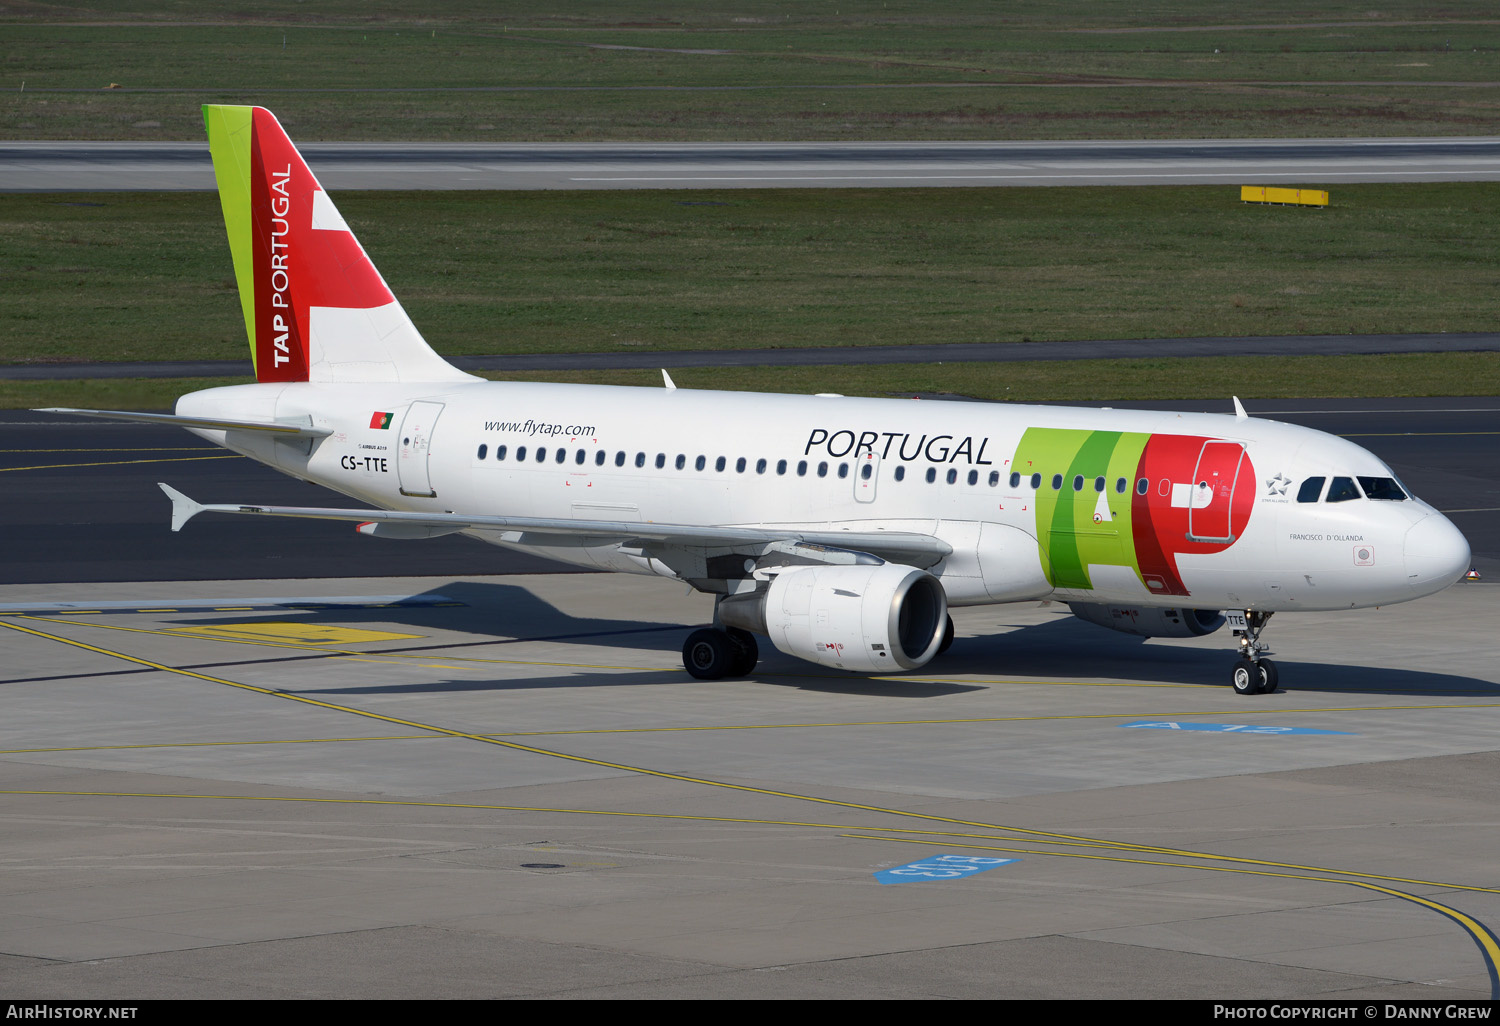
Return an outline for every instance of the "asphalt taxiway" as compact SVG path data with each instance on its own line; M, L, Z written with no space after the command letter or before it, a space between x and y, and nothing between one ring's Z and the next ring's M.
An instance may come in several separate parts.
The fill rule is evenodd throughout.
M7 837L0 886L0 986L24 997L1146 997L1484 1000L1494 996L1500 897L1493 798L1500 681L1486 629L1500 618L1500 589L1467 584L1402 608L1285 618L1270 629L1287 690L1246 700L1228 689L1229 639L1142 643L1034 605L960 610L954 649L919 673L878 679L843 676L769 653L749 680L705 685L677 667L677 641L707 606L669 582L596 575L1 586L0 801Z
M29 998L306 997L1139 997L1483 1000L1498 996L1500 889L1492 782L1500 768L1500 665L1491 633L1500 618L1500 571L1421 601L1376 610L1278 616L1267 631L1285 687L1271 696L1236 697L1227 685L1231 638L1142 641L1075 620L1061 606L1029 604L957 610L955 647L918 673L880 678L845 676L766 651L750 679L706 684L683 673L677 650L711 606L670 581L580 573L534 573L464 539L380 543L334 525L199 519L173 536L155 480L168 479L204 501L330 502L331 496L205 447L182 431L5 413L0 598L0 809L6 840L0 884L0 991ZM1500 399L1251 402L1252 412L1345 433L1385 457L1417 493L1454 513L1484 570L1500 553L1500 474L1491 458Z
M1138 185L1489 181L1500 179L1500 137L1454 137L1365 139L1225 139L1183 140L561 143L430 143L308 142L298 147L326 189L617 189ZM130 142L0 141L0 191L210 190L215 186L206 142Z

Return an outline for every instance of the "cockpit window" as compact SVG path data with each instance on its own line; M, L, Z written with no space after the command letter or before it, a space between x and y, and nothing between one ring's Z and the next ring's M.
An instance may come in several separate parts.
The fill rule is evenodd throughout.
M1374 500L1400 501L1407 500L1408 496L1399 484L1391 478L1366 477L1362 476L1357 479L1367 498Z
M1316 503L1320 497L1326 479L1321 476L1307 478L1300 487L1297 498L1298 503Z
M1348 501L1361 498L1361 494L1350 477L1333 477L1325 501L1329 503Z

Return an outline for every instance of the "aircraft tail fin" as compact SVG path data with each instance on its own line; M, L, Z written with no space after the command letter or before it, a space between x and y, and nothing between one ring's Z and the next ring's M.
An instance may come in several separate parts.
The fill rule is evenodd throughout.
M475 378L449 365L427 345L274 116L262 107L205 105L203 110L256 376L259 381L372 382L470 381Z

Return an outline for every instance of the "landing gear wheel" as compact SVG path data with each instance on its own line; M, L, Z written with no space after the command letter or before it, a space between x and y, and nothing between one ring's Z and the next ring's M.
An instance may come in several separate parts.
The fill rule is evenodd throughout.
M955 634L955 630L953 621L951 615L946 617L946 621L943 638L939 645L935 655L940 655L946 652L951 646L953 642Z
M688 673L695 678L702 680L718 680L730 674L737 650L726 633L711 629L700 629L689 635L683 646L683 664Z
M1242 659L1235 662L1232 678L1233 689L1239 695L1252 695L1273 692L1276 688L1278 676L1275 664L1267 659L1256 661Z
M1261 693L1267 694L1274 693L1277 689L1279 676L1277 666L1271 659L1263 658L1257 661L1262 673Z
M758 645L753 634L740 628L726 628L725 634L734 653L726 677L742 677L751 673L758 662Z

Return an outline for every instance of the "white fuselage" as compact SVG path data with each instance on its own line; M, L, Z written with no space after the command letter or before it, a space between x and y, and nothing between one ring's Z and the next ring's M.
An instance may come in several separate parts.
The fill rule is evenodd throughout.
M256 384L195 392L179 400L177 414L308 424L333 431L319 441L279 441L242 431L199 431L203 436L292 474L385 509L611 521L910 532L937 536L955 551L931 568L954 605L1051 597L1071 601L1274 611L1372 606L1416 598L1448 586L1467 568L1468 544L1443 516L1421 500L1298 501L1299 487L1310 477L1395 480L1391 470L1370 453L1336 436L1268 420L1201 414L553 384L478 382L471 384ZM691 577L615 540L589 539L583 523L577 540L471 528L474 536L590 568ZM1127 442L1179 454L1156 459L1156 473L1138 475ZM1232 459L1215 493L1209 451ZM1150 573L1150 560L1165 561L1171 572Z

